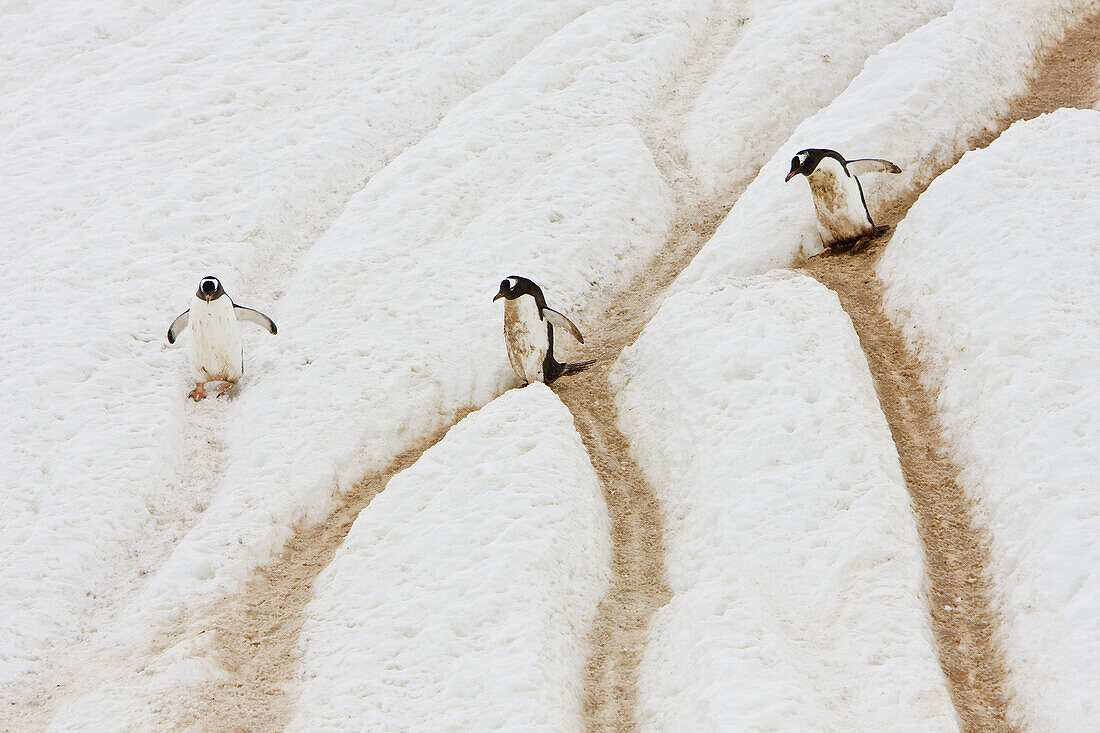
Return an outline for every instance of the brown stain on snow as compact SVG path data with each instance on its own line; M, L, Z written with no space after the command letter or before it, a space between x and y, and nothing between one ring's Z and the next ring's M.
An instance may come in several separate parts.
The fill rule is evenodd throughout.
M609 371L623 348L634 342L658 306L659 297L714 232L736 197L736 191L706 201L693 190L684 153L669 143L677 132L655 125L646 135L658 167L678 193L680 207L665 248L643 272L621 288L601 295L587 323L599 362L584 374L559 380L553 388L570 409L603 486L612 525L613 579L589 638L591 653L585 669L584 722L588 730L627 731L636 729L636 675L652 614L671 598L664 576L663 522L655 494L631 456L629 443L619 430ZM990 601L987 540L972 524L973 508L956 483L957 469L946 457L934 411L934 399L920 385L920 367L881 310L881 287L874 278L874 266L888 238L882 237L860 255L812 260L806 270L838 292L863 342L918 511L918 523L928 556L933 621L942 665L965 731L1006 731L1005 664L995 645L997 618ZM447 432L439 430L396 459L388 469L359 483L322 525L299 528L280 556L254 574L246 591L222 603L205 633L215 633L219 660L231 679L206 689L199 700L187 697L166 705L175 711L165 722L173 729L236 731L280 731L291 718L298 639L317 575L330 563L358 514L397 472L405 469ZM1010 120L1032 117L1060 106L1092 106L1095 94L1093 72L1100 42L1100 14L1078 27L1047 58L1029 96L1014 105ZM721 42L704 51L689 74L702 78L718 62ZM687 109L681 90L673 89L660 109ZM896 224L912 200L892 203L884 219ZM728 29L715 32L726 43L731 36Z
M712 197L704 196L691 172L688 154L676 142L696 96L740 33L743 19L727 17L717 19L699 41L695 56L686 62L684 73L667 87L666 94L652 104L652 117L639 121L639 128L658 169L674 197L675 213L663 247L643 269L616 288L600 293L585 313L586 357L596 357L597 363L583 374L558 380L552 387L571 412L601 483L611 522L612 556L612 586L600 605L588 640L590 652L585 668L582 713L586 731L637 731L637 670L648 639L649 620L671 597L664 570L664 524L658 497L632 456L629 441L618 428L615 392L608 378L615 362L626 347L634 343L659 306L662 294L714 233L744 185Z
M836 292L860 339L898 451L925 552L931 621L938 655L964 733L1004 733L1023 729L1012 709L1007 682L1010 671L999 643L1000 616L993 598L993 584L989 574L990 538L975 522L975 504L959 484L960 467L952 460L937 416L936 397L922 385L923 366L909 348L900 330L886 318L882 308L883 285L875 275L876 267L893 233L892 228L859 254L812 258L801 265L803 270ZM1026 94L1012 102L998 129L972 142L971 149L985 147L1014 121L1030 119L1063 107L1093 107L1097 94L1095 74L1100 57L1100 12L1070 30L1062 43L1044 52ZM887 205L884 218L893 226L903 219L920 192Z
M959 467L950 460L936 414L935 399L921 384L922 367L907 347L901 332L886 319L881 307L882 285L874 276L874 268L890 235L884 235L858 255L813 258L804 266L805 271L837 293L857 332L873 376L880 403L892 433L912 501L925 556L931 617L939 659L964 731L1008 731L1006 685L1007 667L996 643L997 616L992 601L987 537L973 524L973 504L958 484Z
M648 638L648 623L653 614L672 598L665 578L663 520L656 494L632 456L629 441L618 428L615 392L608 377L621 351L636 340L656 309L656 296L666 288L714 232L728 209L719 203L711 202L692 209L674 222L668 244L648 269L620 289L602 296L586 320L592 333L585 343L599 345L593 354L589 348L585 354L598 362L583 374L558 380L552 387L570 411L600 480L611 523L612 555L612 588L601 602L589 639L590 654L586 663L583 708L586 731L636 731L637 669Z
M246 588L219 606L201 633L214 635L215 660L229 675L225 681L207 686L196 696L166 704L161 716L165 729L239 732L284 731L293 713L295 675L298 668L298 643L305 617L305 609L313 597L316 578L331 562L359 514L396 474L412 466L426 450L439 441L452 426L473 410L463 409L445 427L419 439L413 447L396 457L386 469L366 478L338 498L338 506L323 523L299 526L282 552L267 565L255 571Z

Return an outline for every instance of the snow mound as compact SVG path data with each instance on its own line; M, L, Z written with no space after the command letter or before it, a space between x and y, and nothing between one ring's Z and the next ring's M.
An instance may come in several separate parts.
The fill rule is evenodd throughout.
M365 474L381 469L423 435L445 426L461 408L481 406L515 382L501 338L502 311L492 298L502 277L518 272L541 283L551 305L584 321L582 303L594 292L635 271L663 243L671 216L671 196L633 122L691 46L695 10L636 2L591 11L542 44L500 79L455 108L434 131L374 176L306 256L282 303L282 351L242 396L227 441L228 461L217 498L148 586L145 601L151 607L192 607L239 583L250 568L272 556L298 521L320 521L332 508L334 497Z
M261 446L243 462L262 462L302 436L265 444L266 424L249 420L247 396L296 337L279 303L301 258L369 176L437 125L440 117L594 3L570 1L535 5L519 0L488 6L476 0L388 3L333 2L321 7L285 0L234 5L208 0L186 3L130 2L78 3L46 0L21 13L8 2L0 20L0 53L19 56L1 72L0 243L7 282L21 285L0 289L0 387L9 397L0 426L0 494L10 498L0 516L0 617L0 699L40 702L58 691L51 672L65 665L133 599L214 498L238 430ZM281 327L274 339L249 328L245 334L245 376L241 401L186 404L186 353L165 343L166 326L189 302L201 275L216 273L237 302L267 311ZM188 573L213 572L205 558L197 557ZM122 623L126 638L145 623ZM324 297L299 307L324 309ZM75 677L87 681L78 659Z
M1100 230L1100 196L1094 176L1100 168L1100 112L1063 110L1011 127L987 149L966 154L956 166L932 183L901 223L880 264L879 275L887 286L884 304L927 366L947 438L962 468L961 484L974 499L992 538L992 571L1005 622L1002 644L1007 655L1014 717L1033 731L1091 730L1100 716L1100 614L1100 384L1100 266L1095 233Z
M685 288L713 273L756 274L788 265L799 255L822 251L812 199L803 176L784 184L792 156L800 149L814 147L836 149L847 158L876 157L889 159L904 169L901 175L868 175L861 177L872 216L876 216L882 202L912 196L968 149L973 138L996 127L997 119L1008 111L1008 101L1024 91L1040 49L1060 40L1068 26L1091 4L1091 0L1022 0L1008 4L992 0L961 0L951 12L916 30L869 59L861 74L827 107L798 126L786 144L772 157L739 199L709 243L677 280L676 288Z
M671 296L616 367L620 423L661 502L666 524L667 570L674 599L656 614L640 671L640 715L645 730L881 730L902 731L957 730L953 711L935 655L923 592L923 558L897 455L855 332L834 294L810 278L787 273L743 279L731 278Z
M606 511L596 476L568 411L544 384L508 392L458 424L411 468L395 477L358 517L343 547L319 578L302 634L301 699L292 730L579 730L581 689L587 632L608 583L610 552Z
M635 272L665 240L672 209L669 193L634 122L693 48L693 32L706 18L697 5L637 1L593 9L542 43L501 77L451 110L430 134L395 158L352 197L327 230L300 258L277 308L266 310L279 324L276 348L259 361L225 421L224 463L205 509L143 587L131 616L151 631L136 639L150 648L161 628L198 632L207 608L239 588L255 567L271 561L298 525L324 520L346 490L427 435L449 425L460 410L486 404L515 382L503 345L501 304L491 302L501 277L518 272L540 282L552 306L584 322L582 305L592 293ZM110 701L96 688L69 707L61 726L97 710L113 719L138 715L163 685L133 666ZM204 650L171 666L205 669ZM146 659L143 669L163 667L168 661Z
M856 13L850 5L830 0L766 0L725 8L725 15L737 15L743 31L732 49L723 59L694 102L682 134L690 162L705 191L713 195L746 185L802 121L832 101L859 73L867 58L921 25L951 9L952 0L876 0L860 2Z

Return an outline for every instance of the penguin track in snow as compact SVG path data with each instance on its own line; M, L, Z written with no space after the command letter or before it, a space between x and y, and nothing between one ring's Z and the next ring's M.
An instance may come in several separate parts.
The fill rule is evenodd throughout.
M931 620L939 658L964 733L1019 731L1010 712L1007 665L997 642L999 618L993 602L993 583L988 574L990 537L974 523L974 505L957 483L959 468L949 458L936 413L935 398L921 382L922 364L909 350L900 331L886 318L881 306L883 287L875 275L876 264L892 236L892 229L875 237L860 254L810 259L799 267L835 292L857 331L898 451L926 557ZM1010 110L993 131L971 142L970 150L985 147L1013 123L1064 107L1092 108L1100 99L1100 92L1093 79L1094 60L1100 49L1100 13L1096 13L1068 32L1063 42L1045 52L1027 93L1011 102ZM902 220L921 190L906 198L888 203L882 219L892 227Z
M608 376L621 352L635 341L656 311L662 294L713 234L742 188L705 197L690 169L687 153L678 145L679 132L698 94L738 38L745 19L725 14L711 23L680 78L669 82L665 96L653 102L654 114L639 125L658 170L673 193L677 212L662 249L647 266L619 286L596 295L582 317L595 365L581 376L553 384L554 390L570 410L599 479L608 508L612 539L612 573L610 589L601 602L589 638L589 656L586 663L582 704L583 724L588 731L636 731L637 671L648 637L648 625L652 615L672 597L665 577L663 521L657 496L631 454L629 442L618 429L614 390Z
M338 506L324 523L299 527L277 558L254 573L245 589L194 622L196 627L214 635L215 662L232 676L204 687L199 695L165 705L164 729L284 731L294 712L293 686L298 662L298 643L304 619L304 610L313 597L313 586L318 574L328 566L360 513L393 477L410 466L474 408L467 408L452 416L443 428L419 440L413 447L396 457L386 469L360 480L352 490L340 496ZM192 706L193 699L203 699L203 706Z
M614 396L606 377L619 352L635 340L655 309L661 293L714 232L736 197L733 191L703 201L685 169L682 152L669 143L678 110L687 109L682 86L654 108L673 109L668 122L655 117L645 135L661 173L677 193L681 206L665 251L657 257L650 268L622 288L605 294L589 309L602 328L590 330L588 344L602 344L594 353L598 365L579 378L554 384L554 389L573 413L609 500L616 556L612 591L602 605L591 639L593 646L585 681L585 725L591 730L633 730L633 679L642 646L617 647L623 641L644 643L649 615L669 598L664 580L660 512L652 491L629 454L629 445L615 427ZM221 729L282 730L293 705L281 683L293 679L296 663L293 652L301 626L301 611L312 596L312 581L331 559L358 513L390 479L446 434L443 429L394 462L387 471L360 482L349 502L322 526L301 529L279 558L255 575L247 591L215 611L215 620L225 641L219 644L225 668L237 670L233 678L209 691L207 710L186 710L187 720L203 726L222 720ZM705 66L719 63L712 47L731 42L725 29L702 51L687 73L692 87L705 81Z

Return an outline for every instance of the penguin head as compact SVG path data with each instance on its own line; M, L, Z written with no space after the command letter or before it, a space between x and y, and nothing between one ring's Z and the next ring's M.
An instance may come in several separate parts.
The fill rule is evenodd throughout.
M512 300L523 295L530 295L540 302L540 306L544 302L541 290L537 284L526 278L516 275L512 275L501 281L499 290L493 299L494 301L502 297L508 300Z
M809 167L810 157L810 150L802 150L795 155L792 159L790 171L785 178L785 182L789 182L794 176L800 173L807 176L813 172L813 167ZM814 161L814 167L816 167L816 161Z
M206 276L200 280L199 286L196 292L196 297L209 302L215 300L225 294L220 282L215 276Z
M833 158L843 166L847 165L845 159L835 151L827 149L805 149L800 151L792 158L790 171L785 178L785 183L799 173L808 177L815 171L824 158Z

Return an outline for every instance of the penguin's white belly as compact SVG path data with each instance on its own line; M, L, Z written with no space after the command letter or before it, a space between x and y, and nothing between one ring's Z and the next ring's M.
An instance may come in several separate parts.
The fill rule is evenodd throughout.
M535 298L527 294L516 298L505 301L505 321L504 332L509 360L516 374L530 383L544 381L543 362L549 348L548 329L547 323L541 318Z
M237 382L243 374L243 357L241 331L230 299L225 295L211 302L196 299L190 309L188 327L190 331L189 350L192 377L195 382L222 381Z
M838 172L820 167L808 177L817 214L818 229L824 246L829 246L835 243L854 240L872 233L874 229L864 205L857 181L854 176L846 175L841 168Z

